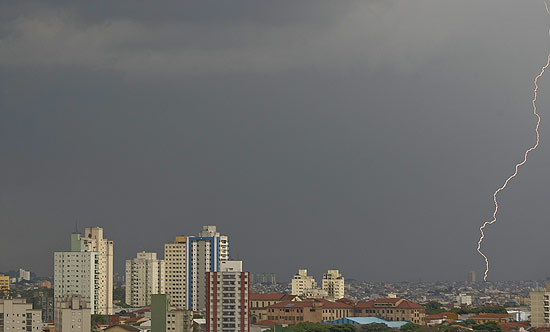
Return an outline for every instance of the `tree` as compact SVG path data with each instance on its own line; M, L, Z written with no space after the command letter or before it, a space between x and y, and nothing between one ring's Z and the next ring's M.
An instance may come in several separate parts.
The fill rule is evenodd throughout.
M386 324L380 323L376 323L374 324L369 324L361 325L360 330L362 332L388 332L391 330Z
M429 315L438 314L444 312L445 310L440 302L432 301L424 305L426 309L426 314Z
M483 331L483 330L491 332L500 332L502 331L500 325L496 322L491 322L493 321L482 324L476 324L472 326L472 329L478 331Z
M105 316L100 314L92 314L91 317L91 322L92 326L96 326L102 324L107 324L107 320Z
M399 328L400 331L411 332L415 331L419 331L420 329L420 325L419 325L412 323L409 322Z

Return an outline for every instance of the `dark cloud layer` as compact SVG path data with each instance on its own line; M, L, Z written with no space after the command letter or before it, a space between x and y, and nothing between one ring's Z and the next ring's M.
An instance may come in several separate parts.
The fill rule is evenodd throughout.
M532 80L547 56L549 20L540 2L494 1L314 1L162 2L11 2L0 5L0 169L1 271L25 266L45 276L52 273L52 251L67 249L76 219L81 227L100 225L115 242L116 270L139 250L162 251L163 245L179 234L195 234L202 224L214 224L232 237L233 252L253 272L277 271L284 280L300 267L309 267L316 275L329 268L340 268L346 277L371 280L434 279L464 279L467 271L484 267L475 250L479 225L492 214L491 194L513 170L524 149L534 142L534 119L531 114ZM485 249L491 260L492 279L543 278L550 272L542 263L549 224L547 167L550 157L545 141L545 112L548 106L543 79L539 104L543 116L542 145L501 198L502 212L498 223L489 228Z

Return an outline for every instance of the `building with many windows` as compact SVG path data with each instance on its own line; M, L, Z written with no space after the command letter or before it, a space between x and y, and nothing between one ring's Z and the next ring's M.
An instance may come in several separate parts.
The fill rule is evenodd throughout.
M359 302L355 304L353 316L360 317L370 317L372 316L381 318L390 321L408 321L417 324L425 325L425 307L402 298L382 298L365 302Z
M113 310L112 300L113 292L113 242L104 238L102 228L97 227L95 228L86 228L84 237L78 233L71 234L71 251L54 253L54 294L55 300L62 300L65 295L81 295L85 301L89 302L93 313L98 314L112 314Z
M152 324L151 327L153 332L193 332L193 311L182 309L170 309L170 304L169 295L163 294L155 294L151 296L152 307L151 305L151 320Z
M151 304L151 295L156 294L165 294L165 279L164 275L165 271L164 260L159 260L156 253L148 253L143 251L138 253L136 258L130 260L126 260L126 275L125 300L126 304L136 307L143 307Z
M317 284L313 276L307 276L308 269L299 269L298 273L293 278L291 282L291 295L303 296L312 290L317 289Z
M41 309L33 309L33 305L30 303L26 303L26 299L18 298L16 299L0 299L0 332L13 332L17 331L36 332L42 332L42 324Z
M344 292L345 292L344 277L340 274L339 270L328 270L328 273L323 274L322 285L322 290L326 291L328 298L332 300L337 300L345 297Z
M208 272L206 278L207 282L208 292L206 299L206 332L247 332L250 330L249 321L249 272L242 272L242 261L223 261L218 272Z
M175 241L172 243L165 244L165 281L166 293L170 295L171 307L190 309L197 311L204 311L206 307L206 276L207 272L215 272L219 271L220 262L228 260L230 256L230 240L228 236L222 235L217 231L215 226L203 226L202 231L196 236L177 236Z
M8 296L9 295L10 287L10 277L2 274L0 274L0 295Z
M541 289L536 291L530 292L531 305L531 326L536 328L543 327L550 327L550 285L546 284L546 289Z
M63 299L58 300L55 304L55 332L87 332L91 331L91 310L90 303L82 298L80 295L65 295Z

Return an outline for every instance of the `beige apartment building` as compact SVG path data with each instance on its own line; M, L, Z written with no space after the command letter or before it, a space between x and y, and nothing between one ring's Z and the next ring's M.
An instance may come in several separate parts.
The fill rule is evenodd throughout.
M416 324L425 325L425 307L402 298L383 298L364 302L359 302L355 304L353 315L357 317L370 317L372 316L381 318L390 321L408 321Z
M26 303L26 299L16 298L18 299L0 299L0 332L14 332L18 331L33 332L42 332L42 309L33 309L33 305L30 303Z
M8 296L9 295L10 287L10 277L2 274L0 274L0 295Z
M322 285L322 289L327 293L327 298L334 301L335 300L341 299L345 297L345 290L344 277L340 274L339 270L328 270L328 273L323 274Z
M317 289L317 284L313 276L307 276L308 269L299 269L298 273L293 278L291 282L291 289L292 295L304 296L312 290Z
M66 295L63 299L56 302L55 305L55 332L87 332L91 331L91 310L90 303L81 296L79 295Z
M65 295L81 295L85 301L89 301L93 314L113 314L113 308L112 300L113 292L113 242L104 238L102 228L97 227L95 228L86 228L84 237L78 233L71 234L71 251L54 253L54 296L56 301L62 300Z
M142 251L137 253L137 257L131 260L126 260L126 277L125 300L126 304L136 307L143 307L151 304L151 295L156 294L165 294L165 269L164 260L159 260L156 253Z
M180 308L191 309L197 311L204 311L206 308L206 276L207 272L215 272L219 271L220 262L228 260L230 255L229 237L221 234L216 230L216 226L203 226L202 231L196 236L177 236L175 242L165 244L165 287L166 293L170 295L171 306L175 308Z
M543 327L550 327L550 285L546 284L546 289L542 289L537 291L530 292L530 296L531 322L531 326L536 328Z
M282 302L301 301L299 297L295 295L291 295L275 293L269 294L249 294L249 310L250 322L253 324L263 320L267 320L267 308L272 305L278 303Z
M278 324L296 324L302 322L309 322L320 323L324 321L331 321L346 317L352 316L353 312L353 306L345 303L328 301L324 299L314 299L314 300L287 302L279 302L268 307L268 312L267 319Z

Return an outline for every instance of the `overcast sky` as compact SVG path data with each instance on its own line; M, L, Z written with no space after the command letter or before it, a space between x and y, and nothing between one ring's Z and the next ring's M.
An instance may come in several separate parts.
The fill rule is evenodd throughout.
M53 252L67 250L74 227L103 226L107 237L115 242L115 271L123 272L123 262L142 250L163 252L163 245L181 234L196 234L204 224L215 225L231 238L233 257L244 260L244 268L252 272L277 272L282 282L301 268L309 268L316 277L329 268L339 268L345 277L366 280L464 280L469 269L481 272L485 265L475 250L481 223L492 216L492 192L500 186L535 138L531 105L533 82L550 49L549 20L543 1L493 0L382 0L178 1L120 1L3 1L0 10L0 272L23 267L45 276L53 272ZM490 279L541 279L550 275L547 247L550 225L550 152L545 120L550 121L550 83L542 78L538 105L542 114L541 145L501 197L499 221L488 229L484 248L491 261Z

